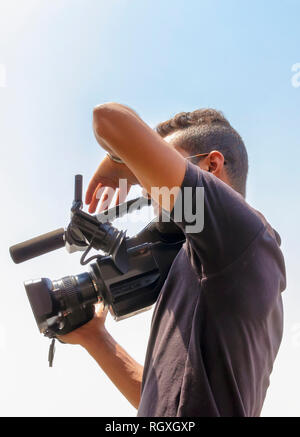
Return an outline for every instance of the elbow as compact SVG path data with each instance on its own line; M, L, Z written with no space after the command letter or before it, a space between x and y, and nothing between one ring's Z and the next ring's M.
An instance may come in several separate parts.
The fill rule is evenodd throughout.
M115 117L116 107L117 103L103 103L105 104L97 105L93 110L93 126L94 130L99 136L104 137L106 133L107 127L110 123L113 123L114 115Z
M109 137L112 131L114 131L118 128L124 130L124 126L131 122L135 121L140 118L137 113L132 109L127 106L117 103L113 102L109 102L96 106L93 111L93 126L95 133L99 136L103 138Z
M102 104L96 106L93 110L93 118L96 119L100 117L104 117L116 111L120 106L118 103L110 102Z

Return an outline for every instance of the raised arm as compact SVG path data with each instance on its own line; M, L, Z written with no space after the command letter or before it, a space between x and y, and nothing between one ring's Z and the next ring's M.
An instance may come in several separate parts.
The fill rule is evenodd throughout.
M183 157L154 131L132 110L126 106L115 103L106 103L95 108L93 114L93 123L95 135L100 145L114 155L122 159L128 168L135 176L141 185L151 194L151 187L166 187L170 189L174 187L180 187L184 176L186 164ZM166 209L172 209L174 198L172 197L170 202L162 203L164 199L158 198L153 199L159 203Z

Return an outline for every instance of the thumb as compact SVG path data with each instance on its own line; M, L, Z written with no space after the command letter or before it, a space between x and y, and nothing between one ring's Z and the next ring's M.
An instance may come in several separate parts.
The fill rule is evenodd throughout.
M106 317L108 312L108 306L105 306L103 302L98 302L100 303L95 304L95 316L99 318Z

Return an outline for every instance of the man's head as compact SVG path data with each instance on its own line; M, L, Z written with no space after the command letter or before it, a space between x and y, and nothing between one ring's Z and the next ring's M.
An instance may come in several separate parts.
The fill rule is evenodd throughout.
M229 185L245 197L246 189L246 182L248 170L248 158L246 149L242 139L238 133L233 129L222 113L213 109L202 109L191 112L184 112L177 114L171 119L161 123L156 127L157 133L161 136L180 152L183 156L187 157L202 154L206 154L203 156L199 156L189 159L194 163L199 166L204 170L209 171Z

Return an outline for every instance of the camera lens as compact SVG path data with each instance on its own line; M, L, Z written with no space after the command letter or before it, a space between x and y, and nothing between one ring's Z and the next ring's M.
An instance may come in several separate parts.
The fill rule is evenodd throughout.
M84 273L74 276L67 276L53 282L52 294L54 295L55 300L59 302L60 311L67 312L71 311L77 308L83 304L91 304L97 302L97 297L95 287L93 281L88 273Z
M82 325L92 318L94 311L93 304L97 302L98 298L96 284L88 273L83 273L75 276L69 276L56 280L52 281L48 278L44 278L33 281L29 281L25 283L25 287L30 304L40 331L48 336L53 336L53 333L64 335Z

